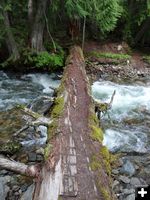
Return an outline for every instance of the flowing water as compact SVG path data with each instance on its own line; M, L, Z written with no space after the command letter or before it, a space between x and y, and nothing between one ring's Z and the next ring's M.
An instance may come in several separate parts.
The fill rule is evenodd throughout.
M137 152L142 153L149 152L150 148L150 133L149 129L150 125L149 123L150 117L150 87L149 83L142 85L120 85L112 82L106 81L97 81L92 85L92 89L93 95L96 101L109 103L114 90L116 91L113 101L111 110L109 110L109 116L107 113L104 115L102 117L104 129L104 137L103 144L107 146L111 152Z
M60 80L56 74L42 74L38 73L21 75L15 74L7 74L0 70L0 127L0 131L1 135L2 143L6 143L7 141L11 140L12 135L26 123L29 121L28 116L26 116L19 110L17 111L16 105L24 105L28 107L34 111L40 113L38 114L43 114L43 109L48 109L52 103L46 98L53 96L54 89L58 87L60 83ZM40 146L45 144L47 140L47 127L43 126L39 126L36 131L40 133L38 137L36 137L35 131L32 126L25 135L25 138L21 139L20 138L20 142L23 146L28 147L35 145L35 146L39 145Z
M98 101L103 102L109 102L114 90L116 90L111 110L109 112L109 118L107 114L105 114L102 119L103 120L104 132L105 132L103 144L107 146L111 152L146 152L150 150L149 140L150 142L150 134L149 130L150 124L149 122L150 118L150 85L149 83L141 85L119 85L119 84L107 81L97 81L93 83L92 88L93 97ZM4 111L8 110L12 108L18 104L24 104L26 105L31 104L31 107L34 107L35 101L44 95L49 96L53 95L53 88L57 88L60 82L56 74L42 74L38 73L21 75L11 74L7 74L0 70L0 111ZM42 137L45 137L44 141L46 140L46 134L44 129Z
M40 73L21 75L11 74L7 74L2 71L0 71L0 111L4 111L12 108L18 104L22 104L26 105L30 103L36 99L38 97L45 95L52 96L53 94L53 89L51 88L57 88L60 82L55 74L47 75L49 74L40 74Z

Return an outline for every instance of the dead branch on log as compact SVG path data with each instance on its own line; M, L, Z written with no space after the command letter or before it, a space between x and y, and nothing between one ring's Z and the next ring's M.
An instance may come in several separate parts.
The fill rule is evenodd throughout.
M38 125L49 126L51 124L51 120L49 118L45 117L44 116L39 114L35 112L30 109L26 108L24 108L23 111L24 112L29 115L36 119L37 120L28 123L29 126L40 126Z
M0 168L2 168L8 170L24 175L33 177L37 177L39 176L39 172L38 167L34 165L30 166L26 165L23 163L17 162L13 160L8 160L10 159L5 158L2 156L0 156Z
M97 114L98 119L100 120L101 116L101 114L105 114L109 112L107 111L111 109L115 94L116 94L116 90L114 90L113 95L112 93L111 99L109 103L102 103L104 102L100 103L96 101L94 101L95 107L95 111Z

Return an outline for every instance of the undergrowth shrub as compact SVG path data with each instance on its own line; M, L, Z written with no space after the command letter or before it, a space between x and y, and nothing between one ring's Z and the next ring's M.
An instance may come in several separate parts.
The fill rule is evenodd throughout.
M64 66L64 61L65 55L64 51L60 46L54 54L54 52L50 52L50 53L47 51L40 52L38 53L34 52L29 49L25 49L22 53L22 60L23 64L32 66L38 68L52 70L56 70Z
M17 69L33 69L36 68L45 70L54 71L58 69L60 69L64 66L65 54L64 49L63 51L62 47L58 46L56 52L50 51L52 52L45 51L37 53L29 48L25 48L20 52L21 58L20 56L19 60L14 60L13 57L9 57L7 60L0 64L0 68L11 68L13 67ZM21 68L20 67L21 65Z

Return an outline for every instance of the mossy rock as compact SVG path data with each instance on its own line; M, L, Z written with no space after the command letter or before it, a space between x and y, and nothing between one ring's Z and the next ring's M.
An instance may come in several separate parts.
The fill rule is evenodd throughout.
M6 111L0 112L0 143L4 143L4 144L13 140L13 134L21 128L26 124L26 122L23 118L24 113L19 109L21 108L13 108L13 109Z
M17 142L9 142L5 144L1 144L0 147L0 153L5 154L13 155L14 154L18 152L21 148L21 144Z

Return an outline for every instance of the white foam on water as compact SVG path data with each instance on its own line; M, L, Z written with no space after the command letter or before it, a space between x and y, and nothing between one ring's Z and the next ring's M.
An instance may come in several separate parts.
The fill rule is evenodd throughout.
M115 124L116 122L118 124L118 128L114 127L110 123L110 128L106 129L105 132L104 136L103 145L107 146L109 150L113 152L117 151L126 152L146 152L147 150L147 134L142 132L143 129L137 124L136 127L132 127L130 130L124 127L123 128L122 121L125 119L136 119L140 117L141 111L140 113L140 108L144 108L148 110L150 109L150 86L126 85L121 85L111 82L107 81L103 81L101 82L97 81L92 85L92 89L93 97L94 97L96 101L109 103L114 90L116 90L116 93L113 100L112 107L109 113L111 120L115 120ZM104 116L105 120L108 116Z
M4 72L0 71L0 110L5 110L13 108L16 104L27 104L29 103L39 96L43 95L43 93L47 93L48 95L52 95L54 90L50 88L56 88L60 85L60 80L56 80L56 75L54 74L48 75L50 74L42 74L38 73L32 74L23 75L20 77L16 77L15 74L9 77Z
M37 128L39 128L40 134L41 137L39 138L34 139L30 140L23 141L21 142L22 146L29 147L35 145L41 146L45 144L46 144L47 138L47 127L41 125Z
M29 74L25 76L24 76L21 78L29 77L31 78L33 82L38 84L42 85L44 89L43 88L43 93L52 93L53 91L54 90L50 88L52 87L53 88L57 88L59 86L60 82L59 80L54 80L53 77L54 79L54 74L50 75L46 74L42 74L36 73L38 74Z
M111 112L111 116L115 119L119 120L120 121L121 119L130 115L130 113L133 114L134 110L134 109L139 108L142 106L144 106L147 108L145 109L150 109L150 85L149 87L143 86L120 85L118 84L107 81L108 82L100 82L96 81L92 86L92 90L93 96L96 100L104 102L110 102L111 97L114 91L115 90L116 90L116 94L115 94L112 106Z
M143 153L147 151L146 149L147 137L145 133L137 132L133 131L125 130L118 131L118 130L107 129L105 132L104 136L103 145L107 146L110 151L113 152L119 151L124 152L138 152Z

